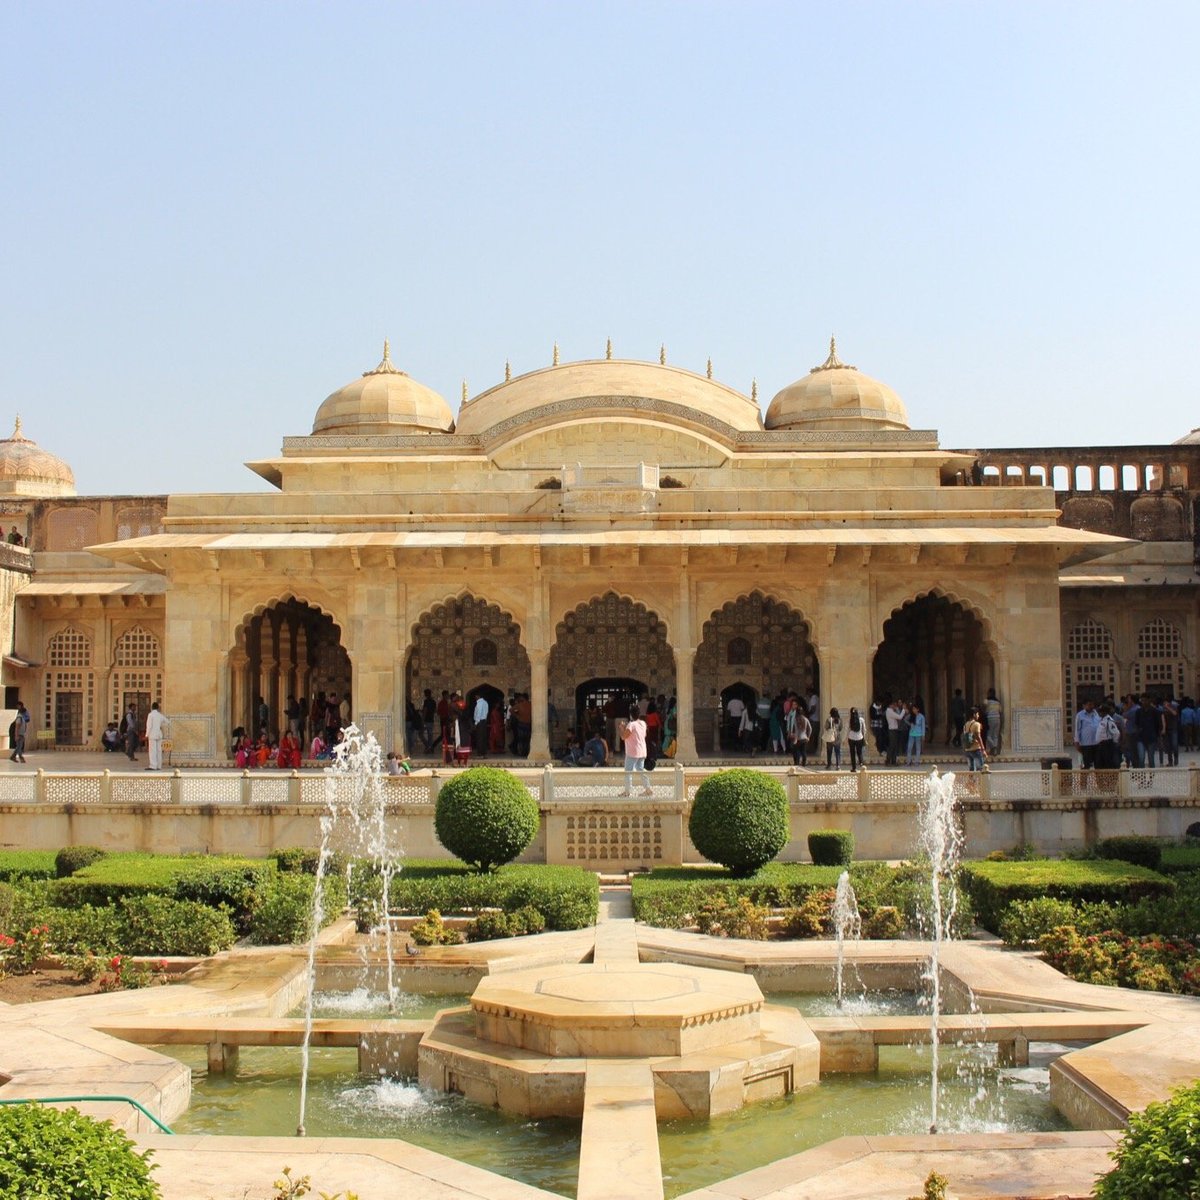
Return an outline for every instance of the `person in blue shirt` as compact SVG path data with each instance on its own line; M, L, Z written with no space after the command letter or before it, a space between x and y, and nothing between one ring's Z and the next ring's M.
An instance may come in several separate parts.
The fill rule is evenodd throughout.
M919 704L913 703L910 708L909 719L909 730L906 765L920 765L922 745L926 730L926 719Z

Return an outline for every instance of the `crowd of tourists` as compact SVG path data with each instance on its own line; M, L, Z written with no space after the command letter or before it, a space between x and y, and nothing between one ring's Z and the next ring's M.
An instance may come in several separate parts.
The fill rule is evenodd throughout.
M1171 696L1162 697L1128 694L1117 700L1108 695L1098 704L1092 699L1086 699L1074 717L1073 740L1083 768L1115 769L1123 765L1131 767L1178 766L1180 749L1194 750L1200 742L1200 709L1190 696L1178 701Z
M265 698L260 695L255 698L252 729L239 725L231 733L230 756L239 768L265 768L296 769L305 758L324 761L333 758L335 745L342 740L342 730L350 723L350 706L348 697L320 690L312 698L289 695L282 714L274 713Z
M512 692L506 699L478 691L472 701L456 690L442 690L440 698L435 698L432 689L426 688L421 699L408 701L406 719L409 749L414 750L419 744L426 755L435 755L439 749L444 763L465 763L474 755L477 759L492 756L528 757L532 730L532 704L528 693Z
M772 699L763 698L749 704L737 693L728 698L723 716L724 746L750 754L790 755L796 766L807 766L811 754L828 769L841 769L845 749L850 771L864 768L868 746L873 743L879 766L920 766L925 742L931 731L924 701L920 696L906 699L885 694L873 700L865 714L852 705L845 715L835 706L822 716L819 693L780 692ZM971 705L957 688L949 706L946 743L963 751L971 770L980 770L986 758L1000 751L1002 708L994 689L989 689L982 705Z
M603 767L609 764L618 742L626 744L630 723L640 721L644 726L645 751L641 756L651 768L662 757L672 758L676 752L677 697L663 694L652 696L646 691L639 697L612 695L602 706L594 702L588 704L582 714L579 726L568 731L565 745L558 756L565 766Z

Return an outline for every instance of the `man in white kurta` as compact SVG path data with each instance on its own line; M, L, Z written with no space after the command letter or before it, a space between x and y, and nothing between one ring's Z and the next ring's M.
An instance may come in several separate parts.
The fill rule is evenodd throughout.
M162 746L163 738L169 730L170 721L160 710L159 705L156 701L152 706L146 722L146 733L149 750L149 765L146 770L162 770Z

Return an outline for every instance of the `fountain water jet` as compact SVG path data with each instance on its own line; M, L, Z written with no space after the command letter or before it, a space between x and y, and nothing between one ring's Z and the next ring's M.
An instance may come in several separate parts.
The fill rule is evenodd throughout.
M317 865L307 963L307 981L304 1010L305 1030L301 1048L301 1076L297 1136L304 1136L316 974L316 948L324 917L323 886L335 844L350 854L367 858L380 873L382 884L382 905L388 1005L394 1011L396 998L391 928L389 917L390 883L395 873L399 849L391 845L387 827L381 749L372 732L364 734L353 723L344 729L342 740L334 747L334 761L325 771L325 811L320 820L321 839Z
M919 846L930 862L930 894L931 950L926 978L931 986L930 1013L931 1067L930 1101L931 1105L930 1133L936 1133L938 1116L939 1026L941 1012L941 990L940 959L942 942L949 939L957 907L958 894L954 876L962 846L962 835L954 816L954 773L940 776L935 767L927 781L925 795L919 809Z
M831 913L837 948L836 977L836 1000L839 1011L843 1006L843 983L846 939L859 940L861 936L861 919L854 890L850 883L848 871L843 870L839 877Z

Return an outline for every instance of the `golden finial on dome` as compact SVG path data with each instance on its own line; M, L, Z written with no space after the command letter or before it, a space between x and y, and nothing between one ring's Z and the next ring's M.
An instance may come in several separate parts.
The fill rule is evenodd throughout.
M757 403L758 397L758 390L756 378L752 379L751 400Z
M382 360L375 369L363 372L363 377L380 374L395 374L402 375L406 373L396 368L390 357L390 340L385 337Z
M706 371L706 376L710 381L713 377L713 366L711 357L707 358Z
M504 372L505 382L510 382L512 377L510 360L506 359Z
M666 365L667 359L665 344L663 342L660 346L660 350L659 359L660 365Z
M611 361L613 356L613 346L611 336L606 341L606 350L605 354L606 360Z
M553 346L552 361L552 366L558 366L560 362L559 346L556 340Z
M857 368L841 362L838 358L836 348L836 341L835 337L831 336L830 341L830 350L827 359L819 366L812 368L813 372L822 370L839 369L856 370Z
M14 430L10 440L23 440L21 416L18 413L15 418Z

